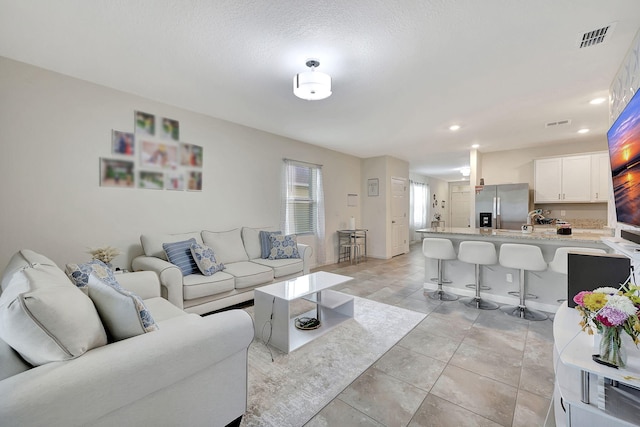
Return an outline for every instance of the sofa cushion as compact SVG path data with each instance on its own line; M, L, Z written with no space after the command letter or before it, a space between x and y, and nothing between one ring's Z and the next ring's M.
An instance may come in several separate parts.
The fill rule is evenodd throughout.
M265 259L255 259L250 261L261 265L272 268L274 272L274 278L278 279L277 278L291 275L303 272L303 268L304 268L302 259L298 258L291 258L287 259L277 259L273 260Z
M166 260L167 258L163 247L163 243L168 243L182 241L194 238L197 243L203 243L199 232L187 232L189 233L171 234L145 234L140 236L142 247L146 256L151 256Z
M22 249L14 254L11 258L8 264L4 270L0 287L4 291L12 278L13 274L27 267L32 267L36 265L46 265L56 267L56 264L51 260L45 256L28 249Z
M0 381L25 371L31 368L31 365L24 361L17 352L1 339L0 341Z
M262 231L271 232L277 231L277 227L258 227L260 228L242 227L242 238L244 245L244 247L250 260L256 258L260 258L262 251L262 244L261 239Z
M235 276L235 288L238 289L246 288L262 284L270 283L274 277L273 269L253 262L246 261L227 264L226 267L225 272Z
M297 246L297 239L296 235L279 235L271 234L270 237L272 249L269 256L269 260L295 258L300 258Z
M235 278L230 274L226 272L217 272L210 276L205 276L198 274L191 275L183 277L183 296L184 300L190 300L213 295L233 290L235 285Z
M216 272L224 270L224 264L217 262L215 255L212 249L205 245L201 245L193 242L190 247L191 254L200 272L206 276L210 276Z
M260 258L264 259L268 259L271 252L272 246L270 237L273 233L273 235L281 235L281 231L261 231L260 234L261 254Z
M160 297L152 297L154 298L145 299L144 301L145 305L153 317L155 321L159 324L163 321L172 318L186 315L186 313L182 310L177 307L164 298Z
M167 256L167 260L178 267L184 276L200 272L191 252L191 245L196 243L196 239L192 238L187 240L167 243L163 243L163 248Z
M13 348L29 363L36 366L50 362L67 360L80 356L90 349L107 344L107 336L93 303L84 293L74 286L59 268L46 265L37 265L14 274L5 291L0 296L0 337Z
M202 231L202 238L205 244L211 248L212 248L216 256L217 261L224 264L228 269L228 264L241 261L248 261L248 256L245 250L241 236L240 229L239 228L227 231L221 232Z

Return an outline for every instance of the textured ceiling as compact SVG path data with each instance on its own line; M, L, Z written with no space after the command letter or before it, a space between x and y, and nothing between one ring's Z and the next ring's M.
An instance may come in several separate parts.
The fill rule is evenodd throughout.
M362 157L390 155L409 161L411 171L450 180L460 179L459 169L467 164L470 144L479 143L481 153L588 138L605 139L609 124L607 103L592 107L588 100L605 95L640 25L640 0L455 0L366 0L304 2L297 0L252 1L206 0L0 0L0 55L96 83L280 135ZM308 102L292 95L292 76L304 69L307 58L317 58L322 63L318 69L333 76L333 95L327 100ZM616 26L603 44L581 49L577 47L581 34L616 22ZM544 123L571 118L571 125L546 129ZM455 122L463 127L453 134L447 128ZM583 126L592 130L584 137L576 133Z

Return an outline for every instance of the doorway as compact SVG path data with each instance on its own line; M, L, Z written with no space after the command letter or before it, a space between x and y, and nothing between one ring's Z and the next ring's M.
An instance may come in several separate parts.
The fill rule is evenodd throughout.
M403 178L399 178L391 177L391 209L392 225L391 229L392 237L391 257L408 252L408 217L407 213L408 209L407 188L407 180Z
M450 183L450 198L451 202L450 211L450 221L451 227L469 227L470 209L470 186L468 182L464 183Z

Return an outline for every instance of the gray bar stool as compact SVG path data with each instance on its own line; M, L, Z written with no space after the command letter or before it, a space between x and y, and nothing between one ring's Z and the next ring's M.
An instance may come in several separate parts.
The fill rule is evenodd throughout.
M596 248L578 247L560 247L556 249L553 260L549 264L549 269L557 273L562 274L566 276L568 273L568 253L579 253L602 254L606 254L605 250ZM562 302L567 299L559 299L558 302Z
M489 242L475 241L464 241L460 243L458 254L458 260L475 265L475 297L460 299L460 302L470 307L474 307L478 309L489 310L494 310L498 308L498 304L481 299L480 294L481 287L480 274L480 269L481 265L488 265L497 264L498 259L494 244Z
M534 245L518 244L511 244L505 243L500 246L499 261L500 265L504 267L518 269L519 271L519 292L520 302L518 306L506 306L500 307L500 310L512 316L524 319L537 321L548 319L547 315L541 312L527 308L525 304L526 290L525 271L543 271L547 269L547 263L545 262L540 248Z
M442 288L443 280L443 261L457 259L457 257L452 243L449 239L437 238L423 238L423 253L425 257L430 258L437 259L438 279L438 289L428 293L428 296L433 299L444 301L454 301L459 298L455 295L444 292Z

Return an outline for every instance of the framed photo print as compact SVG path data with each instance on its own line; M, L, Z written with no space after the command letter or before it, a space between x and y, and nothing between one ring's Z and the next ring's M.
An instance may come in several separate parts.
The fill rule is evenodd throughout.
M146 167L170 168L175 169L178 164L178 149L176 145L148 140L143 140L140 144L140 158L141 166Z
M202 172L196 171L189 171L188 174L187 185L187 189L191 191L201 191L202 189Z
M113 154L119 154L133 156L134 154L134 134L132 133L112 130L112 150Z
M162 118L161 127L161 132L160 137L164 139L168 139L177 142L179 141L179 121L167 118Z
M138 111L135 111L135 133L138 134L150 136L155 136L155 117L154 115Z
M138 184L139 188L152 189L164 189L164 176L162 172L148 171L140 171Z
M201 168L203 164L203 147L198 145L183 143L181 145L181 165L189 167L196 167Z
M130 188L134 188L134 162L132 161L115 159L100 158L100 186L111 187Z
M370 197L375 196L379 196L379 181L376 177L372 179L368 179L367 183L368 195Z

